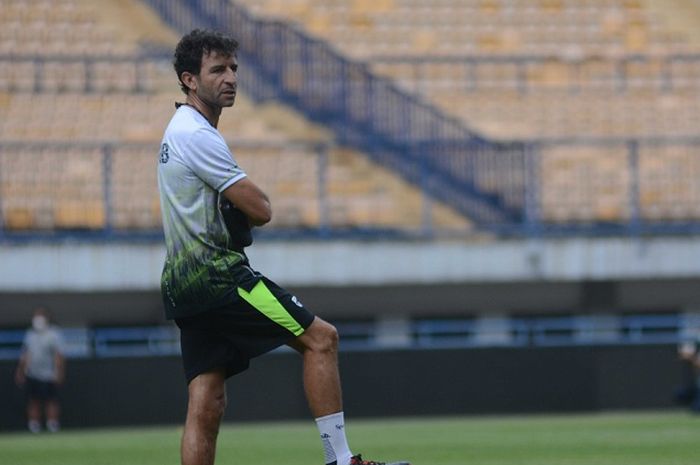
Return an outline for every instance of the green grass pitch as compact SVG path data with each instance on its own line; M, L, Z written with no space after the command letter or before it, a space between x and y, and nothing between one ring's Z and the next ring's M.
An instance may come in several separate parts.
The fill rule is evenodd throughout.
M700 462L700 417L676 410L672 412L551 415L492 417L429 418L347 421L348 436L355 453L362 452L368 459L410 459L414 465L694 465ZM68 430L55 434L4 433L0 435L0 463L8 465L159 465L180 463L178 455L180 428L171 426L155 428ZM217 465L322 465L320 442L313 422L291 423L228 424L223 426L219 438Z

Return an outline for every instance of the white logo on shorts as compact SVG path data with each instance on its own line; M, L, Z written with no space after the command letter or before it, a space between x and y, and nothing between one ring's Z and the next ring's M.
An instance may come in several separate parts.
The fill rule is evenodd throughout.
M299 307L303 307L302 303L298 300L296 296L292 296L292 302L296 304Z

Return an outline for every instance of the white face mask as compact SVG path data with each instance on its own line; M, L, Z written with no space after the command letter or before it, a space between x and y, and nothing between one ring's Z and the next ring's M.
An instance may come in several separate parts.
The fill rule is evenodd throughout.
M41 331L45 330L48 326L48 322L47 318L41 315L37 315L32 318L32 325L33 329L37 331Z

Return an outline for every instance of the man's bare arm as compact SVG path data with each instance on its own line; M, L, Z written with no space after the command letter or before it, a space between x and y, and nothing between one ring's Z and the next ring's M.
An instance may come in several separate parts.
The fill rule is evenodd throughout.
M64 355L60 353L56 353L54 357L54 361L56 369L56 383L60 385L64 383L65 377L65 359Z
M27 362L28 354L24 349L20 357L18 365L15 372L15 381L18 386L24 385L26 378L25 373Z
M267 223L271 220L272 214L270 202L266 194L255 184L247 177L236 182L225 190L224 189L223 195L247 216L251 225L256 226L261 226Z

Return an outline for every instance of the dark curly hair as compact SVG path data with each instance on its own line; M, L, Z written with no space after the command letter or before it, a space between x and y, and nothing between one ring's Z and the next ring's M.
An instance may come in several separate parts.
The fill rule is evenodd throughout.
M184 84L181 79L182 73L187 72L197 75L200 74L203 55L213 52L211 51L231 55L235 55L238 48L238 42L232 37L228 35L217 31L207 30L195 29L181 39L175 49L173 65L178 77L182 91L187 94L189 89Z

